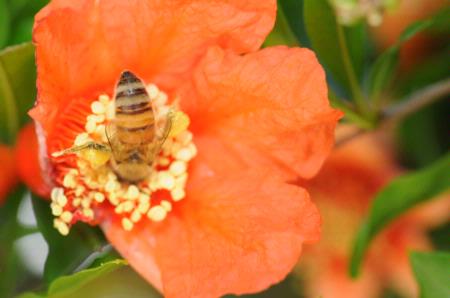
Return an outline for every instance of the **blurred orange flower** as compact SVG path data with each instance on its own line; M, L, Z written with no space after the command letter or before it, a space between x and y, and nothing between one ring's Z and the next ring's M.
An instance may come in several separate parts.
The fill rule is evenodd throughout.
M308 297L340 298L378 297L387 288L395 289L408 297L417 297L417 291L408 260L408 251L414 249L427 249L431 246L425 234L426 230L446 220L450 211L450 202L447 198L418 207L395 220L372 244L362 269L362 276L355 280L351 279L348 274L349 257L355 236L375 194L387 183L402 172L387 146L377 135L368 135L352 141L334 150L318 175L304 185L310 192L313 200L318 206L323 218L322 238L320 242L304 253L309 257L303 258L298 269L305 274ZM349 127L339 127L338 132L346 131Z
M384 13L383 21L380 26L373 27L372 32L380 50L384 50L393 45L398 39L401 34L408 26L417 21L430 17L441 9L448 6L448 1L444 0L400 0L398 5L395 9L389 10ZM439 48L440 44L433 35L428 32L424 32L416 35L410 40L403 45L400 51L400 63L402 68L406 71L412 66L428 55L435 49ZM445 42L446 38L442 35L442 41Z
M17 184L18 180L16 172L15 165L13 157L13 149L5 145L0 144L0 165L1 163L0 172L0 207L4 202L8 194L14 187Z
M36 51L38 74L38 101L31 113L37 124L45 173L52 178L52 211L56 217L55 226L63 235L78 220L101 225L109 240L137 271L168 297L214 297L229 293L239 294L259 291L284 278L298 260L302 244L318 240L320 225L319 214L305 190L286 182L299 176L306 179L315 175L332 147L334 127L341 113L329 107L324 73L313 53L306 49L279 47L269 48L256 52L273 26L276 12L276 1L97 1L91 0L75 1L61 0L52 2L37 15L33 35ZM177 107L191 125L179 135L170 137L158 158L153 180L130 184L120 181L108 167L89 172L93 166L79 154L57 157L51 154L92 138L103 138L115 82L124 69L129 69L151 85L146 89L156 106L167 109L166 101Z

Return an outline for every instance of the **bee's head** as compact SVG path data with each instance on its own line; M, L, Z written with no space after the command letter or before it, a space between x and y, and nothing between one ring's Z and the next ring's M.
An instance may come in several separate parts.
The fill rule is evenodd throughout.
M119 81L124 83L128 83L132 82L139 81L139 80L136 75L132 72L128 70L125 70L121 73Z

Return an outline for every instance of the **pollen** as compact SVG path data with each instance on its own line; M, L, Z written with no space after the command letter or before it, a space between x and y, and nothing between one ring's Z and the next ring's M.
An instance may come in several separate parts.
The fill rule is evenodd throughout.
M164 207L160 206L153 206L149 211L147 215L150 220L157 222L161 221L166 218L167 212L167 211Z
M100 101L94 101L91 105L91 109L94 114L100 115L104 117L105 110L106 112L105 105Z
M168 136L155 160L150 175L142 181L130 183L119 178L114 171L111 165L114 154L99 150L85 149L71 153L75 158L73 162L68 163L66 158L60 152L52 153L53 161L56 165L57 177L57 186L52 190L51 197L52 201L51 206L52 213L55 217L53 226L63 235L67 235L72 225L78 221L82 221L92 224L100 223L105 214L118 219L124 231L131 231L139 224L162 222L177 209L177 203L186 198L186 186L188 179L189 162L196 156L197 150L193 140L193 135L189 130L190 118L178 108L177 99L172 99L155 85L151 84L146 88L154 108L157 128L163 128L169 116L172 122ZM91 103L91 113L87 115L84 129L73 140L73 147L81 147L89 143L96 143L110 146L106 133L108 125L115 116L115 107L114 100L104 93Z
M60 217L62 221L66 222L64 223L69 223L71 222L73 218L73 214L72 213L68 211L64 211L61 215Z
M123 229L127 231L131 231L133 228L134 224L131 220L127 218L123 218L122 221L122 225Z
M63 221L59 219L54 219L54 226L59 232L61 234L64 236L68 235L69 233L69 226Z

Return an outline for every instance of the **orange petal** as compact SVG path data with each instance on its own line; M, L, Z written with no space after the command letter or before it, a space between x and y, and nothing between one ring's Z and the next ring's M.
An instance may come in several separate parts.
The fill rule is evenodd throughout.
M381 134L366 134L348 142L334 149L318 174L315 178L300 184L310 191L313 197L316 202L320 200L340 208L350 210L361 215L367 210L370 202L378 191L396 176L401 173L400 167L396 163L393 150L389 145L384 142ZM354 126L346 125L339 125L336 130L338 139L340 135L345 136L352 133Z
M21 129L16 144L15 157L15 161L19 177L23 183L24 183L35 193L45 198L49 198L50 188L43 179L38 156L38 143L35 130L35 125L32 122Z
M157 287L163 290L165 297L216 297L229 293L240 294L260 291L283 279L296 263L300 255L303 243L316 241L320 232L320 219L316 207L312 204L306 191L301 188L289 185L275 178L269 172L249 173L236 173L232 175L204 178L203 167L197 163L191 174L188 184L187 196L181 204L175 205L178 209L159 225L146 225L138 226L131 232L124 232L119 222L113 221L103 227L108 238L114 246L138 272Z
M13 150L9 147L0 143L0 166L1 164L0 171L0 207L4 202L9 192L14 188L18 181L13 157Z
M78 1L66 0L54 0L37 15L33 35L37 56L39 98L37 107L30 114L42 124L46 132L52 129L56 120L73 99L89 101L101 92L112 92L113 85L120 72L126 69L131 69L148 82L156 81L164 88L170 88L187 74L209 45L218 45L241 53L258 49L273 25L275 17L276 1L272 0L261 1L255 0L242 2L237 0L212 2L204 0L179 1L131 1L111 0L105 1L83 0Z
M218 138L225 147L248 167L276 168L293 178L299 175L305 178L312 177L318 170L331 149L334 137L334 128L342 113L329 107L327 89L324 72L313 53L306 49L278 47L264 49L258 52L242 56L216 48L210 50L195 72L194 77L181 91L181 106L191 117L192 129L196 136L205 136ZM211 160L219 158L213 150L207 150L203 153L211 155ZM224 163L217 159L217 168L223 167Z

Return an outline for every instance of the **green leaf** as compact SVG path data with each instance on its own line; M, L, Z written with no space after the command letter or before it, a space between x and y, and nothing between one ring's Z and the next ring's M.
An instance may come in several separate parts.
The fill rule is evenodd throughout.
M31 41L32 35L32 30L34 22L34 18L35 17L31 16L29 17L23 18L18 21L12 29L10 41L10 44L17 44L24 43L30 41Z
M411 115L398 125L397 130L397 141L399 145L399 151L402 162L413 168L424 167L434 162L447 152L450 147L450 139L447 137L450 130L450 123L447 118L450 112L450 104L444 100L441 100Z
M116 260L103 264L95 268L89 269L84 270L69 276L64 276L59 278L53 282L49 288L48 294L51 296L52 295L66 296L70 293L81 288L86 284L104 275L106 275L126 265L126 262L123 260Z
M392 80L397 69L399 52L402 45L417 34L440 24L444 18L450 18L449 10L445 10L428 19L415 22L406 28L400 36L396 43L385 51L382 55L380 55L374 63L370 71L368 78L368 93L370 98L379 101L381 92Z
M357 276L359 272L359 268L365 252L371 241L381 229L396 217L411 208L420 203L433 198L442 192L450 188L450 153L429 167L419 171L401 176L390 183L382 190L378 193L373 202L368 216L357 235L355 245L353 249L350 267L350 272L352 276Z
M450 253L434 252L427 253L419 252L412 252L410 258L414 273L419 284L420 290L420 298L431 298L450 297Z
M95 252L102 252L106 242L99 231L85 224L78 223L72 227L68 236L62 236L53 226L53 221L54 217L51 213L49 202L37 197L33 195L32 197L33 209L36 216L39 229L43 235L49 246L49 253L46 262L44 272L44 278L49 285L54 279L64 275L73 273L80 265L89 266L83 263Z
M273 29L264 42L264 46L285 45L292 46L296 46L299 44L297 39L290 27L283 10L280 6L277 11L276 23Z
M4 0L0 0L0 49L4 47L7 43L9 37L10 23L10 17L9 10L7 4Z
M53 298L67 298L90 297L105 297L114 298L129 297L158 298L162 296L134 272L130 268L124 260L115 260L103 264L95 268L84 270L69 276L60 277L53 282L50 286L47 294L42 296L27 296L19 298L36 298L40 297ZM32 295L30 292L26 295Z
M310 47L310 43L306 31L304 21L303 12L304 0L278 0L278 9L282 9L286 18L287 22L289 25L296 38L302 46Z
M357 103L361 109L365 109L365 105L356 74L360 72L362 60L361 55L360 41L364 32L363 28L361 24L345 29L337 23L335 14L327 0L304 0L304 16L306 28L312 46L318 55L320 60L330 72L334 80L341 84L345 89L351 93L352 97ZM349 40L349 38L354 38L354 40ZM349 48L350 45L356 44Z
M36 294L37 293L26 292L28 293L24 293L16 297L17 298L44 298L44 296Z
M0 52L0 142L12 144L21 124L25 122L27 118L27 111L32 107L36 94L36 72L34 60L34 46L30 43L26 43L21 45L10 47Z
M396 98L403 98L415 91L423 88L432 83L448 78L448 69L450 69L450 59L447 58L450 56L450 44L446 47L442 48L439 52L435 53L431 56L427 57L417 65L416 65L407 73L403 74L400 78L396 78L394 89Z
M0 207L0 297L10 297L15 289L20 273L18 269L18 256L13 248L13 244L17 237L17 233L20 228L17 218L17 214L19 206L25 192L24 187L20 187L9 196L8 197L6 203Z
M19 20L30 16L34 16L41 8L48 4L49 0L32 0L34 1L26 0L6 0L8 3L10 12L14 19L15 20Z
M441 250L450 251L450 239L449 235L450 227L450 217L447 222L442 225L431 230L428 234L434 248L438 250Z

